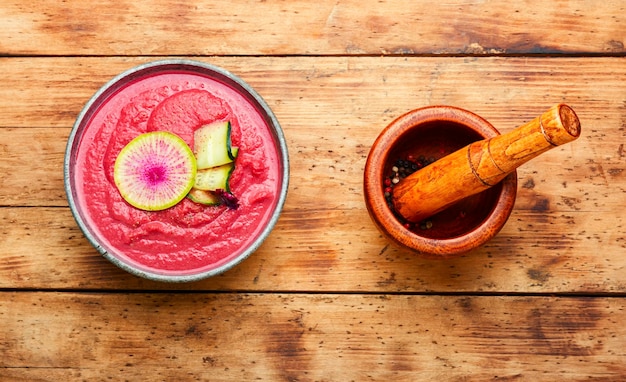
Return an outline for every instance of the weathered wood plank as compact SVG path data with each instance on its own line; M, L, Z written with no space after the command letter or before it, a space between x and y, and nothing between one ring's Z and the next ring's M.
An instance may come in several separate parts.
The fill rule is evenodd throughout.
M555 102L570 103L580 116L583 126L583 136L575 142L539 158L520 169L520 180L527 190L563 196L552 202L574 204L580 210L603 210L623 206L626 114L626 82L615 80L626 76L625 59L615 58L602 59L452 58L307 58L215 58L210 61L239 73L264 96L277 115L284 129L293 161L290 201L300 208L320 204L310 196L324 197L328 188L344 190L351 196L336 197L326 205L330 208L355 208L361 205L361 174L369 148L381 129L394 118L411 109L432 104L450 104L466 108L484 116L504 133L537 116ZM3 59L6 86L0 89L0 146L3 156L0 168L5 175L0 180L0 205L64 205L61 167L69 128L87 100L108 78L147 59L92 59L40 58L36 59ZM29 87L22 86L25 80L19 73L31 73ZM37 127L42 129L20 129L24 127Z
M99 255L87 241L75 224L67 208L0 208L0 288L70 289L175 289L277 291L297 291L304 290L354 292L505 292L528 293L626 293L626 259L623 255L626 249L626 222L621 209L596 215L582 211L553 212L516 210L500 234L486 245L461 258L442 261L423 260L393 246L377 232L364 209L336 210L310 210L287 209L272 234L257 252L229 272L202 282L180 285L163 284L136 278L115 267Z
M0 351L0 374L6 380L203 380L222 381L245 380L298 381L432 380L461 381L472 380L575 381L592 380L615 381L625 378L626 336L626 304L623 299L598 298L504 297L310 295L292 294L278 295L148 294L0 293Z
M626 76L626 58L428 57L213 57L198 59L219 66L241 77L259 92L275 111L285 128L299 128L299 133L317 137L320 131L331 133L339 129L370 139L371 131L377 131L400 114L417 107L433 104L448 104L463 107L482 115L501 130L511 129L557 102L569 102L578 111L585 127L593 123L602 122L596 129L622 125L626 91L624 81L617 80ZM54 57L50 58L0 58L2 85L0 89L0 127L71 127L86 102L105 83L120 73L137 65L167 57L101 58Z
M597 131L592 121L590 132L575 142L539 157L518 169L518 195L517 208L539 211L570 211L605 212L625 207L626 199L626 171L623 127L613 126ZM334 208L359 208L363 207L362 192L362 172L370 145L369 141L375 139L376 131L369 132L370 139L356 136L355 131L348 129L345 140L339 126L335 132L325 132L323 127L313 127L321 134L316 138L298 130L286 130L289 137L291 162L291 179L287 208L312 210ZM0 205L11 206L67 206L63 181L63 162L69 129L49 128L0 129L0 145L3 155L0 165Z
M35 4L9 0L0 4L0 263L0 380L218 380L322 381L423 380L621 381L626 379L626 301L626 217L626 86L624 2L574 0L538 1L394 0L369 4L353 0L306 2L231 1L218 4L203 0L187 3L172 0L95 2L43 0ZM66 138L79 111L97 89L121 71L156 58L195 57L230 70L251 84L271 104L284 128L291 154L291 180L288 201L274 232L257 252L233 270L203 282L179 285L156 283L131 276L106 261L87 242L73 220L64 196L62 167ZM554 150L520 168L518 200L510 220L498 236L481 248L455 260L427 261L392 246L376 230L364 209L361 188L363 166L370 146L380 130L394 118L411 109L431 104L450 104L473 110L506 133L559 101L572 105L582 119L583 137L571 144ZM521 295L557 293L560 297Z
M31 206L42 203L48 205L68 205L64 189L63 163L65 150L70 129L38 128L31 129L23 128L0 128L0 150L2 157L0 164L0 171L3 175L0 179L0 205Z
M429 58L217 58L210 61L237 70L267 99L284 127L291 155L291 181L285 212L269 242L245 264L219 278L201 284L202 289L299 290L306 287L327 290L400 291L442 290L539 292L544 291L624 292L625 269L623 256L626 234L623 213L626 202L625 140L626 134L626 83L615 80L626 76L625 59ZM489 245L468 257L438 264L417 260L407 253L386 246L366 214L362 197L362 171L369 148L379 131L396 116L415 107L441 103L457 105L479 113L505 132L534 117L553 103L567 101L578 111L584 127L581 139L543 155L519 169L519 190L515 211L504 230ZM0 91L0 206L2 225L0 251L3 261L1 282L4 287L47 288L163 288L125 275L99 257L82 236L68 211L63 189L62 166L66 140L73 120L86 100L111 76L147 59L99 58L3 59L7 83ZM35 72L27 88L18 73ZM24 240L35 234L43 240Z
M582 0L473 1L458 0L446 1L430 0L424 1L396 0L365 5L358 0L255 2L238 0L221 3L206 1L183 2L170 0L148 1L111 1L91 3L73 0L60 3L48 0L38 2L36 7L18 0L8 0L0 5L0 53L11 55L240 55L397 54L427 54L576 53L624 53L624 3L620 1L595 2Z

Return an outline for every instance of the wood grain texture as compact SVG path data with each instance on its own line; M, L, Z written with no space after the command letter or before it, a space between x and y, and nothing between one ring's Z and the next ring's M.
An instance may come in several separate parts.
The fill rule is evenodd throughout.
M367 2L353 0L291 1L231 1L125 0L97 2L4 0L0 6L0 353L0 381L203 380L228 381L420 381L625 381L626 254L626 57L623 1L398 0ZM291 183L284 211L273 233L256 253L228 273L200 282L179 285L158 283L131 276L103 259L81 234L68 208L63 187L63 157L69 132L82 107L101 86L121 72L148 61L178 57L193 58L222 67L241 77L265 98L283 126L291 156ZM496 238L466 256L445 261L424 261L391 245L377 232L364 207L362 191L363 168L370 146L382 128L399 115L417 107L440 104L459 106L483 116L502 132L510 131L559 101L571 105L581 119L583 134L577 141L547 153L520 168L518 196L511 219Z
M457 381L508 380L531 381L618 381L625 373L626 304L623 299L599 298L414 296L383 295L365 296L327 294L318 296L282 294L156 294L8 293L0 293L0 327L4 328L1 342L0 377L12 381L63 380L204 380L331 381L434 380Z
M291 160L291 183L284 212L276 228L261 250L235 269L215 279L190 286L159 285L130 277L101 258L82 236L67 207L63 186L63 156L71 125L85 102L102 84L117 74L149 58L24 58L4 60L7 85L0 90L0 149L2 153L0 185L0 248L0 285L9 288L151 288L252 290L397 291L464 291L625 293L626 279L626 224L623 213L626 202L626 84L615 80L626 76L624 58L395 58L222 58L204 59L232 70L256 88L275 111L287 137ZM580 139L541 156L518 169L519 187L514 213L495 240L462 258L436 264L391 246L375 229L363 205L362 172L369 149L381 129L400 113L429 104L453 104L474 111L505 133L529 120L555 101L566 101L576 109L584 129ZM19 73L36 73L25 87Z
M4 20L0 35L0 53L11 55L289 55L364 54L456 54L487 55L508 53L545 54L597 53L620 54L626 53L623 15L626 9L622 1L559 0L547 2L538 0L506 1L429 0L425 1L396 0L364 4L361 0L285 1L229 1L226 7L210 1L185 2L176 0L140 1L123 0L88 3L77 0L58 2L51 0L42 1L33 6L18 0L7 0L0 7L0 19Z
M483 116L502 132L507 132L528 121L556 102L567 102L577 111L583 127L582 137L565 147L556 149L526 169L547 177L560 173L569 178L549 185L571 197L572 187L594 187L602 185L624 190L624 142L626 122L626 84L614 79L626 77L625 58L550 59L544 58L345 58L264 58L216 58L203 60L223 67L239 75L257 90L274 110L285 132L293 162L293 185L290 191L290 200L300 207L317 203L315 197L322 197L327 191L317 187L322 181L351 193L361 193L362 170L371 145L381 129L400 114L424 105L447 104L462 107ZM62 166L64 147L71 126L84 105L101 86L120 72L152 59L144 58L22 58L2 60L4 87L0 89L0 144L5 159L0 164L4 175L0 189L0 205L63 205L59 170ZM56 193L52 199L49 194L28 190L30 180L19 174L32 171L31 156L40 158L37 170L50 175L39 180L38 186ZM619 195L600 188L578 194L593 199L605 194L614 204L594 208L614 207ZM335 198L328 207L359 207L363 202L359 198ZM20 192L29 192L26 199Z
M253 86L270 105L285 127L310 128L312 123L324 128L341 126L351 134L356 127L369 139L393 118L416 107L444 103L466 108L480 114L501 130L514 129L522 121L528 121L558 101L566 101L578 112L583 128L599 121L603 129L621 126L620 113L624 107L625 89L622 81L615 80L626 76L626 58L473 57L190 57L228 69ZM0 90L0 127L71 127L83 106L98 89L118 74L140 64L169 57L110 57L102 58L68 57L46 57L0 58L1 78L4 85ZM589 127L582 134L590 134Z
M412 253L396 248L379 234L364 209L307 211L287 209L270 236L257 252L233 269L217 277L191 284L167 284L152 282L132 276L117 268L99 255L82 235L68 210L59 208L0 208L0 241L2 245L0 268L0 288L68 289L161 289L184 290L371 292L416 292L563 293L626 293L624 250L626 246L624 231L626 221L621 210L596 216L585 212L541 212L515 210L501 233L484 246L460 258L443 261L420 260Z

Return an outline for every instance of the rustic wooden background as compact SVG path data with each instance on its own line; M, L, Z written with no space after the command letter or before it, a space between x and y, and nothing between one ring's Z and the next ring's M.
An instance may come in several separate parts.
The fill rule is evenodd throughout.
M4 0L0 10L0 381L60 380L199 380L332 381L441 380L626 381L626 268L626 1L493 1L488 0L366 1L105 1L101 2ZM132 277L100 257L78 230L65 200L62 165L66 141L77 114L100 86L119 73L138 64L169 57L190 58L220 66L242 77L266 99L283 126L291 157L290 188L283 215L262 248L233 270L214 278L191 284L163 284ZM375 229L362 202L362 171L371 144L383 127L402 113L426 105L449 104L475 111L504 133L531 119L559 101L573 106L582 121L583 135L576 141L547 153L518 169L519 187L514 213L498 236L483 247L459 258L443 261L424 260L389 244Z

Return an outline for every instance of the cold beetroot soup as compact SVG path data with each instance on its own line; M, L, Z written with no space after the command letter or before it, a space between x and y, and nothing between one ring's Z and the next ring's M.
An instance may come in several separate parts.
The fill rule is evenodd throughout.
M169 276L189 281L196 275L209 276L227 269L255 250L271 229L283 204L287 185L287 157L281 130L266 104L248 87L229 73L210 66L183 61L154 63L120 76L92 99L77 122L69 142L66 160L66 185L73 212L78 221L88 228L86 235L101 252L123 268L144 277L167 280ZM133 207L122 198L113 180L113 165L122 148L140 134L152 131L168 131L176 134L193 148L194 131L205 125L217 121L231 121L231 142L239 151L230 180L230 191L240 200L236 209L198 204L187 198L170 208L160 211L146 211Z

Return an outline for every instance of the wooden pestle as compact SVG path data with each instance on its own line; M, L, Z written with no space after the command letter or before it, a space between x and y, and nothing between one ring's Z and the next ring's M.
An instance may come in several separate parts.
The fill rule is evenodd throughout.
M395 210L409 221L420 222L464 198L482 191L497 184L518 167L533 158L555 147L574 140L580 135L580 123L574 111L568 105L558 104L536 118L510 132L492 138L474 142L459 150L442 158L401 180L393 189L393 201Z

